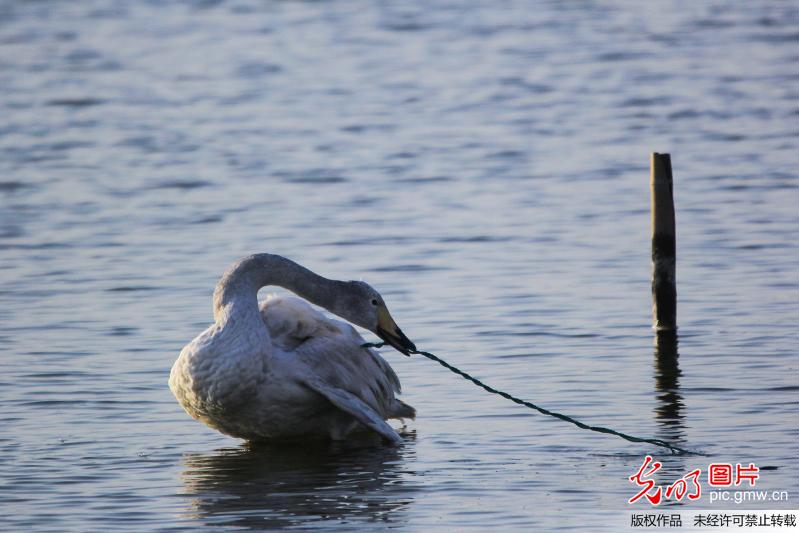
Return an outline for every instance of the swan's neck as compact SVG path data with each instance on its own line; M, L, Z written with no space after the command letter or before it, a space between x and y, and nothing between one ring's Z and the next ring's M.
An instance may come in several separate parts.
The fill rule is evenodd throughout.
M335 309L337 286L342 282L326 279L291 261L278 255L266 254L255 254L236 262L223 276L217 285L214 294L214 317L216 321L224 321L233 316L258 314L257 292L261 287L272 285L282 287L315 304L330 310Z

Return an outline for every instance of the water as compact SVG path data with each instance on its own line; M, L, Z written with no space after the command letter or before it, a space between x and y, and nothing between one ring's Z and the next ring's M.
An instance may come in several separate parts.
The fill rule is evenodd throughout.
M758 488L789 491L794 502L747 504L746 508L796 508L799 446L797 366L799 182L797 178L799 11L792 3L682 2L386 3L242 2L120 3L1 2L0 7L0 500L2 528L64 530L223 527L341 527L556 529L603 523L617 529L630 522L631 476L650 452L664 462L664 483L715 460L764 466ZM580 430L487 394L428 360L386 352L420 418L402 431L407 444L394 450L369 441L297 450L247 447L188 418L165 385L170 367L181 347L210 323L212 286L232 260L257 250L284 254L328 277L367 280L382 291L402 329L416 342L493 385L590 423L675 441L710 456L669 457L654 448ZM671 152L675 170L678 233L679 361L657 363L650 326L648 153ZM665 510L712 508L707 498Z

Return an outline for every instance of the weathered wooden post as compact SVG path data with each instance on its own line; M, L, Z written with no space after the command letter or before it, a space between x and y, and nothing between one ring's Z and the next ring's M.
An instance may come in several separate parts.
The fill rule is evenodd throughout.
M658 332L673 332L677 330L676 315L676 250L672 168L669 154L651 153L651 182L652 250L653 275L652 280L653 308L653 328Z

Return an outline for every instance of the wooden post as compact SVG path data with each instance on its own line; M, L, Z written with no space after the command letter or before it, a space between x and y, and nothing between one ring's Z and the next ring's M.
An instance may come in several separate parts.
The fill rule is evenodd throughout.
M652 284L654 329L659 332L677 331L676 314L676 256L675 219L673 197L673 181L670 154L651 153L651 203L652 225L652 255L653 271Z

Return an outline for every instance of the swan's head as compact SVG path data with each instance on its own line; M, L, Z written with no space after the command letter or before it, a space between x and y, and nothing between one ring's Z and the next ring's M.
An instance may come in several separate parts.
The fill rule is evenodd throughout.
M405 355L409 355L409 351L415 351L416 347L413 342L409 340L397 325L391 316L382 297L376 290L366 283L361 281L350 281L345 283L344 295L337 303L336 314L350 322L371 331L390 345Z

